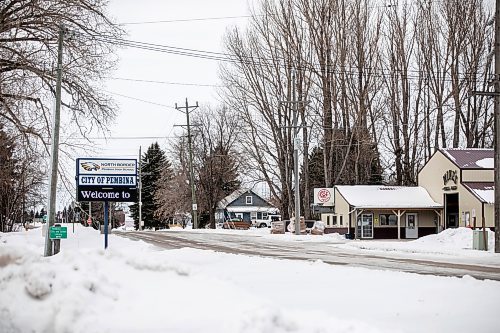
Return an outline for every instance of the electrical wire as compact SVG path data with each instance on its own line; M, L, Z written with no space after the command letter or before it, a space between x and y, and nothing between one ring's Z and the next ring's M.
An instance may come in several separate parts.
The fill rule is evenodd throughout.
M109 91L103 89L101 90L110 94L119 96L130 99L158 106L169 108L176 110L175 107L170 106L163 104L142 99L126 95Z
M149 80L143 79L124 78L118 77L110 77L107 79L116 80L129 81L136 82L153 83L169 85L193 86L200 87L214 87L218 88L224 86L212 84L191 83L170 82L164 81Z
M251 15L241 15L239 16L234 16L212 17L199 18L179 19L164 20L150 21L128 22L118 23L121 25L134 25L153 24L166 23L187 22L202 21L223 20L230 19L245 18L249 18L253 16Z
M241 65L241 64L261 66L275 66L277 61L279 66L283 68L290 68L281 63L284 59L278 59L264 58L244 55L236 56L225 53L184 48L175 47L166 45L121 39L112 37L104 39L98 37L94 37L100 41L122 46L144 50L183 56L187 56L202 59L219 61L232 63ZM402 70L393 70L385 68L379 68L359 67L351 66L350 69L334 69L326 70L326 72L339 75L339 74L357 76L362 72L368 76L374 76L390 78L399 73L398 79L402 76L407 79L412 80L428 80L432 79L428 75L422 76L418 76L418 74L428 74L420 70L407 70L412 75L403 75ZM321 64L308 64L299 69L322 71ZM469 77L471 73L457 73L463 76L458 79L472 81ZM478 76L484 75L484 73L474 73ZM442 81L451 81L451 78L447 78ZM483 80L479 78L475 82L482 82Z

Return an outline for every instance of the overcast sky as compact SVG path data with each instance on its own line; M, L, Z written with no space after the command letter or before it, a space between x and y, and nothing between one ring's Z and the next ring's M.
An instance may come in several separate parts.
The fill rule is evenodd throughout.
M123 27L130 33L126 38L131 40L177 47L218 52L222 51L222 39L225 31L228 27L236 25L244 26L249 19L244 17L237 18L209 19L214 18L242 16L249 15L247 0L213 0L209 1L197 0L141 0L111 0L109 13L117 22L126 23L178 20L190 20L186 21L159 23L127 24ZM184 105L187 97L190 104L217 104L216 88L203 86L149 83L112 79L107 82L106 91L169 106L168 108L135 100L117 95L113 95L119 106L118 116L111 128L111 137L164 137L157 141L165 147L168 138L181 133L182 128L173 126L186 124L185 114L173 109L175 104ZM113 76L117 78L141 80L162 81L189 84L218 84L218 65L217 61L136 49L126 48L119 51L120 62ZM113 140L102 142L102 150L100 156L132 158L137 155L141 144L144 149L157 139L131 140Z
M182 134L183 128L173 126L186 124L186 114L174 109L175 104L184 105L187 97L190 105L217 105L218 101L216 87L198 86L199 85L218 85L218 61L130 48L123 48L118 50L119 61L116 70L110 75L115 79L109 79L103 88L115 99L119 107L115 122L110 126L107 141L100 139L102 134L93 135L96 146L83 141L88 148L78 152L71 159L66 156L60 161L68 172L70 183L74 169L74 159L84 157L137 158L140 145L145 151L150 144L157 141L163 149L167 148L170 138ZM223 51L222 42L225 30L236 25L244 27L248 21L250 0L140 0L111 0L107 15L119 23L124 23L123 27L128 33L125 39L141 42L158 44L182 48L219 52ZM58 209L74 200L74 193L68 193L60 182ZM165 84L131 81L130 80L161 81L181 84ZM138 137L156 137L151 139L133 139ZM135 99L152 102L163 106L142 102ZM159 23L146 23L156 21L172 21Z

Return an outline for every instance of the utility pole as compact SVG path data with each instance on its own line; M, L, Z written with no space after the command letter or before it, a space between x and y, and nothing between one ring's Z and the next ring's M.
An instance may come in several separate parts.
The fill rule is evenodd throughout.
M495 238L495 253L500 253L500 174L499 170L500 166L500 0L496 0L496 4L494 20L495 40L493 52L495 56L495 62L493 79L491 83L494 85L494 91L469 91L469 98L476 95L489 96L494 97L494 216ZM490 20L486 25L491 25Z
M495 86L495 104L494 109L495 127L494 174L495 181L494 186L495 223L495 253L500 253L500 170L499 172L500 164L500 89L500 0L496 0L495 17L495 43L494 47L495 61L494 86Z
M293 125L289 127L293 129L294 141L294 187L295 197L294 204L295 224L294 222L295 230L295 234L300 236L300 200L299 177L299 153L300 139L298 136L301 127L305 127L304 125L298 126L298 119L299 118L298 111L298 104L302 103L306 103L308 101L296 100L296 82L295 71L293 71L292 76L293 88L292 97L292 101L283 101L280 103L288 103L293 104Z
M294 162L295 200L295 234L300 236L300 201L299 178L299 150L300 140L298 136L299 130L297 127L298 121L298 110L297 105L299 101L293 103L294 111ZM292 74L293 85L292 100L296 101L296 82L295 73Z
M198 108L198 102L193 106L189 106L187 97L186 99L184 110L185 110L187 122L188 140L189 159L190 179L192 199L192 207L193 229L197 229L198 227L197 205L196 198L196 192L194 179L193 162L192 140L191 135L191 128L189 116L190 112L191 112ZM176 109L182 112L183 107L178 107L176 102L175 107Z
M51 172L49 182L49 194L47 227L46 231L44 256L50 256L53 254L52 245L52 241L50 238L50 228L55 222L56 194L57 185L58 167L59 140L60 126L61 95L62 68L63 48L64 28L61 24L59 28L58 43L58 57L57 70L56 93L56 102L53 123L52 144L51 167Z
M139 199L138 203L139 221L138 230L141 231L142 231L142 163L141 148L142 148L140 145L139 152Z

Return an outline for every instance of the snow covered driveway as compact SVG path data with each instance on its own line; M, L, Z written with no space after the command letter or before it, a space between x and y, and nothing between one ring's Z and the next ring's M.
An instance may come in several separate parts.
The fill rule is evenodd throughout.
M479 279L487 279L500 280L500 256L492 253L450 247L456 237L450 236L446 242L429 242L427 237L417 241L348 241L337 235L314 236L276 235L270 235L267 229L260 229L245 231L223 230L184 230L175 229L167 231L117 232L118 235L134 239L139 239L160 247L168 249L175 249L187 247L228 253L297 260L318 260L330 264L379 269L384 269L416 273L446 276L461 276L469 275ZM455 232L462 236L470 231L466 229L457 231L453 230L447 233Z

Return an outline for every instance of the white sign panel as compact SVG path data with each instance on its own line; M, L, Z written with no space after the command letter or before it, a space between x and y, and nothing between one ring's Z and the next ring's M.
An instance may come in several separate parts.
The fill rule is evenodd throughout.
M90 159L78 159L78 174L83 175L135 175L137 172L137 161L133 159Z
M314 204L319 204L325 206L333 206L334 204L334 189L332 188L315 188L314 191Z
M108 186L112 187L119 186L124 186L135 187L137 184L137 178L135 175L131 176L123 175L118 176L114 175L110 176L88 175L83 175L79 174L78 183L81 186Z

